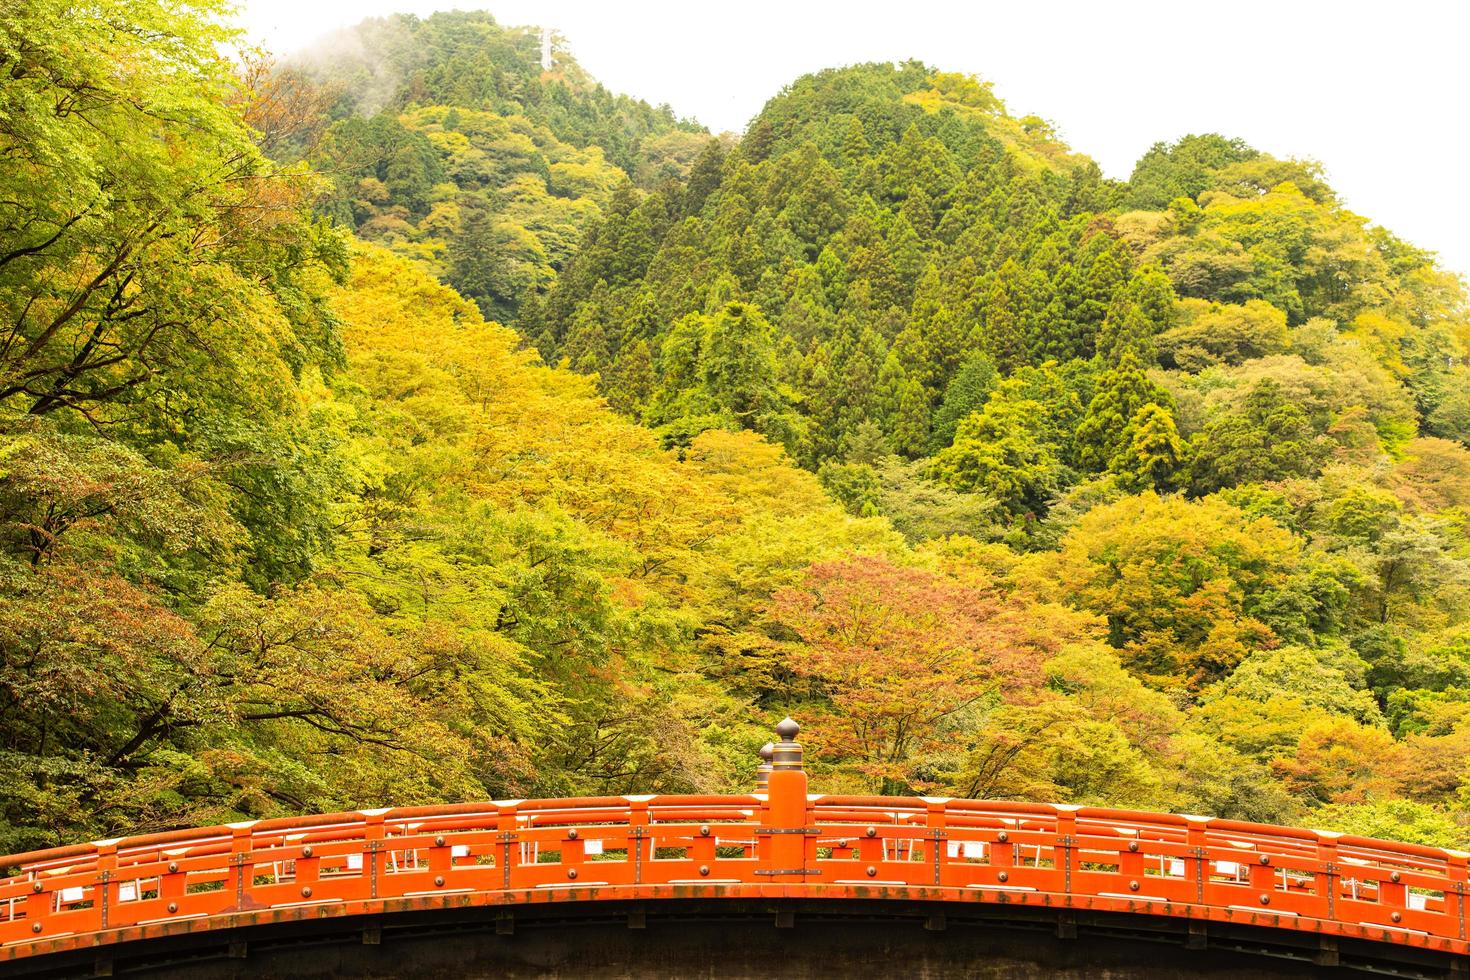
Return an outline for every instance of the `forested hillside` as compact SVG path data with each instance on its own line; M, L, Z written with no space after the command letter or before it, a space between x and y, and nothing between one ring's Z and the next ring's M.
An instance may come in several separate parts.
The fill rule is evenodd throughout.
M837 69L794 81L732 142L595 85L562 50L543 72L539 34L471 13L371 21L278 66L225 59L231 37L213 4L31 2L0 28L0 851L188 824L348 807L501 797L746 788L773 719L800 717L817 788L1106 803L1308 824L1450 845L1470 841L1470 408L1463 285L1420 251L1343 208L1319 169L1208 134L1154 147L1126 183L1107 180L1037 117L1011 115L983 81L910 63Z

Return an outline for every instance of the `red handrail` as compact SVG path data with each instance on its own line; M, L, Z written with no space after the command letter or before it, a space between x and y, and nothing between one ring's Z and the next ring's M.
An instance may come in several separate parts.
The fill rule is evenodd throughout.
M805 773L776 763L766 794L633 796L515 801L395 808L257 821L112 840L0 858L13 875L0 881L0 960L260 922L453 906L641 898L886 898L1031 904L1243 923L1466 953L1466 852L1221 819L1096 807L946 799L808 795Z

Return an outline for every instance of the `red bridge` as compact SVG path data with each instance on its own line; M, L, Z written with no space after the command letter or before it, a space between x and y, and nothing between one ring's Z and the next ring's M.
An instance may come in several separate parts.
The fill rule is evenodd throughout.
M686 940L717 919L731 953L758 957L775 928L822 922L848 931L818 947L812 974L888 973L891 960L867 958L874 922L905 923L898 942L1014 958L1025 943L1048 948L1035 975L1062 975L1104 947L1169 942L1176 975L1199 975L1251 952L1273 957L1245 967L1253 975L1348 966L1408 976L1466 976L1466 852L1204 817L1065 805L808 794L794 722L782 722L764 792L727 796L627 796L394 808L251 822L96 842L0 859L13 875L0 881L0 975L104 975L125 971L226 976L252 962L248 975L346 974L358 968L338 954L311 967L282 968L303 950L344 942L381 958L402 926L446 949L477 928L495 945L550 927L563 949L531 957L556 975L590 972L601 957L654 955L636 941L652 938L666 913L684 924L664 938ZM579 918L616 925L629 939L568 952L568 931ZM668 958L651 975L685 971ZM785 976L808 975L785 959Z

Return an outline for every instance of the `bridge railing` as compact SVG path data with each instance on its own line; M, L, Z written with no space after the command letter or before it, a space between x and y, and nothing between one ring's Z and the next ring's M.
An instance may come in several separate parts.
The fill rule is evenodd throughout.
M1026 903L1238 921L1466 952L1467 854L1428 847L1203 817L1064 805L943 799L809 795L799 760L783 769L779 752L765 794L629 796L384 809L245 823L115 840L0 859L13 876L0 880L0 958L167 934L173 928L231 927L261 920L381 911L449 903L484 904L639 897L728 896L895 898Z

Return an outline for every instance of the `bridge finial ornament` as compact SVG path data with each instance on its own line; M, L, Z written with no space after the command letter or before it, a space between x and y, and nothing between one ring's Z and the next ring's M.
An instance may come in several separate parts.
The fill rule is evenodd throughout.
M774 752L774 743L768 741L758 752L761 761L757 766L756 785L756 792L767 792L769 782L769 777L772 770L772 759Z
M794 740L800 731L800 725L788 716L776 725L776 732L780 740L773 746L772 765L773 770L795 770L799 771L803 769L802 746Z

